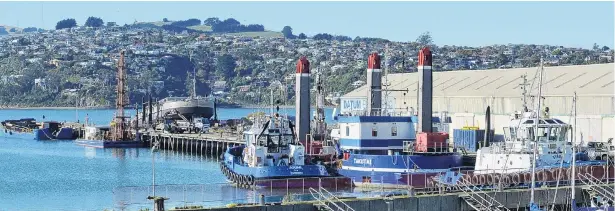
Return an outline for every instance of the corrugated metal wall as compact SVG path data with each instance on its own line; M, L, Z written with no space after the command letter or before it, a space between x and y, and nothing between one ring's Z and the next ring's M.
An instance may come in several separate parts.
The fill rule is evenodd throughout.
M519 97L462 97L453 96L449 97L434 97L433 102L433 112L447 111L450 113L484 113L485 109L489 105L493 114L510 114L513 112L522 110L522 99ZM579 96L577 102L578 110L578 115L615 115L615 97L611 96ZM567 115L572 113L572 96L545 96L543 102L543 106L548 106L552 115ZM416 97L409 97L405 98L395 98L396 108L412 108L416 109ZM528 98L528 106L533 108L532 98Z

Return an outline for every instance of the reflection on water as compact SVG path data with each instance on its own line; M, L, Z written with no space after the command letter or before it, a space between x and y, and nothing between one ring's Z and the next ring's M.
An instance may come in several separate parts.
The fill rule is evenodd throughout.
M85 154L86 158L93 159L95 156L96 158L96 148L92 147L84 147L85 149Z

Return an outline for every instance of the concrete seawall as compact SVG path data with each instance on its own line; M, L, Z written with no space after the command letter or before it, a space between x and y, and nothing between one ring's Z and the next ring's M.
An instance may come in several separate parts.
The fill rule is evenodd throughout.
M345 204L333 201L342 209L347 210L346 205L356 211L421 211L425 210L438 211L452 211L456 210L463 211L475 210L467 204L458 194L445 194L443 195L428 195L412 197L398 197L370 199L348 199L342 200ZM260 206L207 209L218 211L314 211L318 210L318 202L302 202L295 204ZM522 190L511 190L500 192L492 192L487 194L501 204L510 209L514 209L526 207L529 203L530 195L530 191L526 189ZM570 203L570 188L550 188L550 189L535 190L535 199L538 204L542 206L547 205L566 205ZM581 187L577 187L575 197L578 202L583 202L587 200ZM327 202L328 206L338 210L329 202ZM485 197L483 193L480 197Z

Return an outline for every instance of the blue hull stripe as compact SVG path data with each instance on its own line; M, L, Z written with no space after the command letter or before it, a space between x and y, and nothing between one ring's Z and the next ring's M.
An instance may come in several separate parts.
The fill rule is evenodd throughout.
M235 161L232 155L228 153L225 153L224 158L224 163L229 169L238 174L245 175L253 175L256 179L269 178L286 178L309 177L325 177L330 176L326 170L325 166L317 165L289 166L265 166L251 167L242 165Z
M455 154L447 155L436 155L432 156L422 155L373 155L351 154L348 160L342 160L342 166L370 168L383 168L406 169L425 169L448 169L454 167L458 167L462 166L462 155Z

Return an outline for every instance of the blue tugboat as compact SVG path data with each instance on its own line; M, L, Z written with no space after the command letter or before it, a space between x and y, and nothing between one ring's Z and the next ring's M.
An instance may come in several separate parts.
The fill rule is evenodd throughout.
M427 47L419 52L420 91L419 102L421 102L418 119L408 114L401 115L392 113L382 108L382 91L387 91L382 88L381 79L380 58L377 53L371 53L368 59L367 78L367 107L365 113L339 115L335 117L339 126L339 147L343 152L343 158L338 167L340 174L351 178L357 186L372 184L392 187L410 185L417 187L425 187L433 184L431 178L437 174L446 171L450 168L462 166L462 155L455 152L448 152L447 133L435 132L434 126L447 125L447 123L433 124L440 121L432 116L431 102L432 90L431 63L431 53ZM415 131L415 123L420 130L418 135ZM448 131L447 127L438 129L442 131Z
M336 173L324 165L312 163L305 156L305 147L298 142L295 135L293 122L286 118L276 113L271 116L266 116L256 119L254 123L250 129L244 132L245 146L239 146L227 149L223 156L223 160L220 164L222 172L228 179L234 183L245 186L250 186L280 188L323 187L343 187L351 185L349 178L339 178Z

